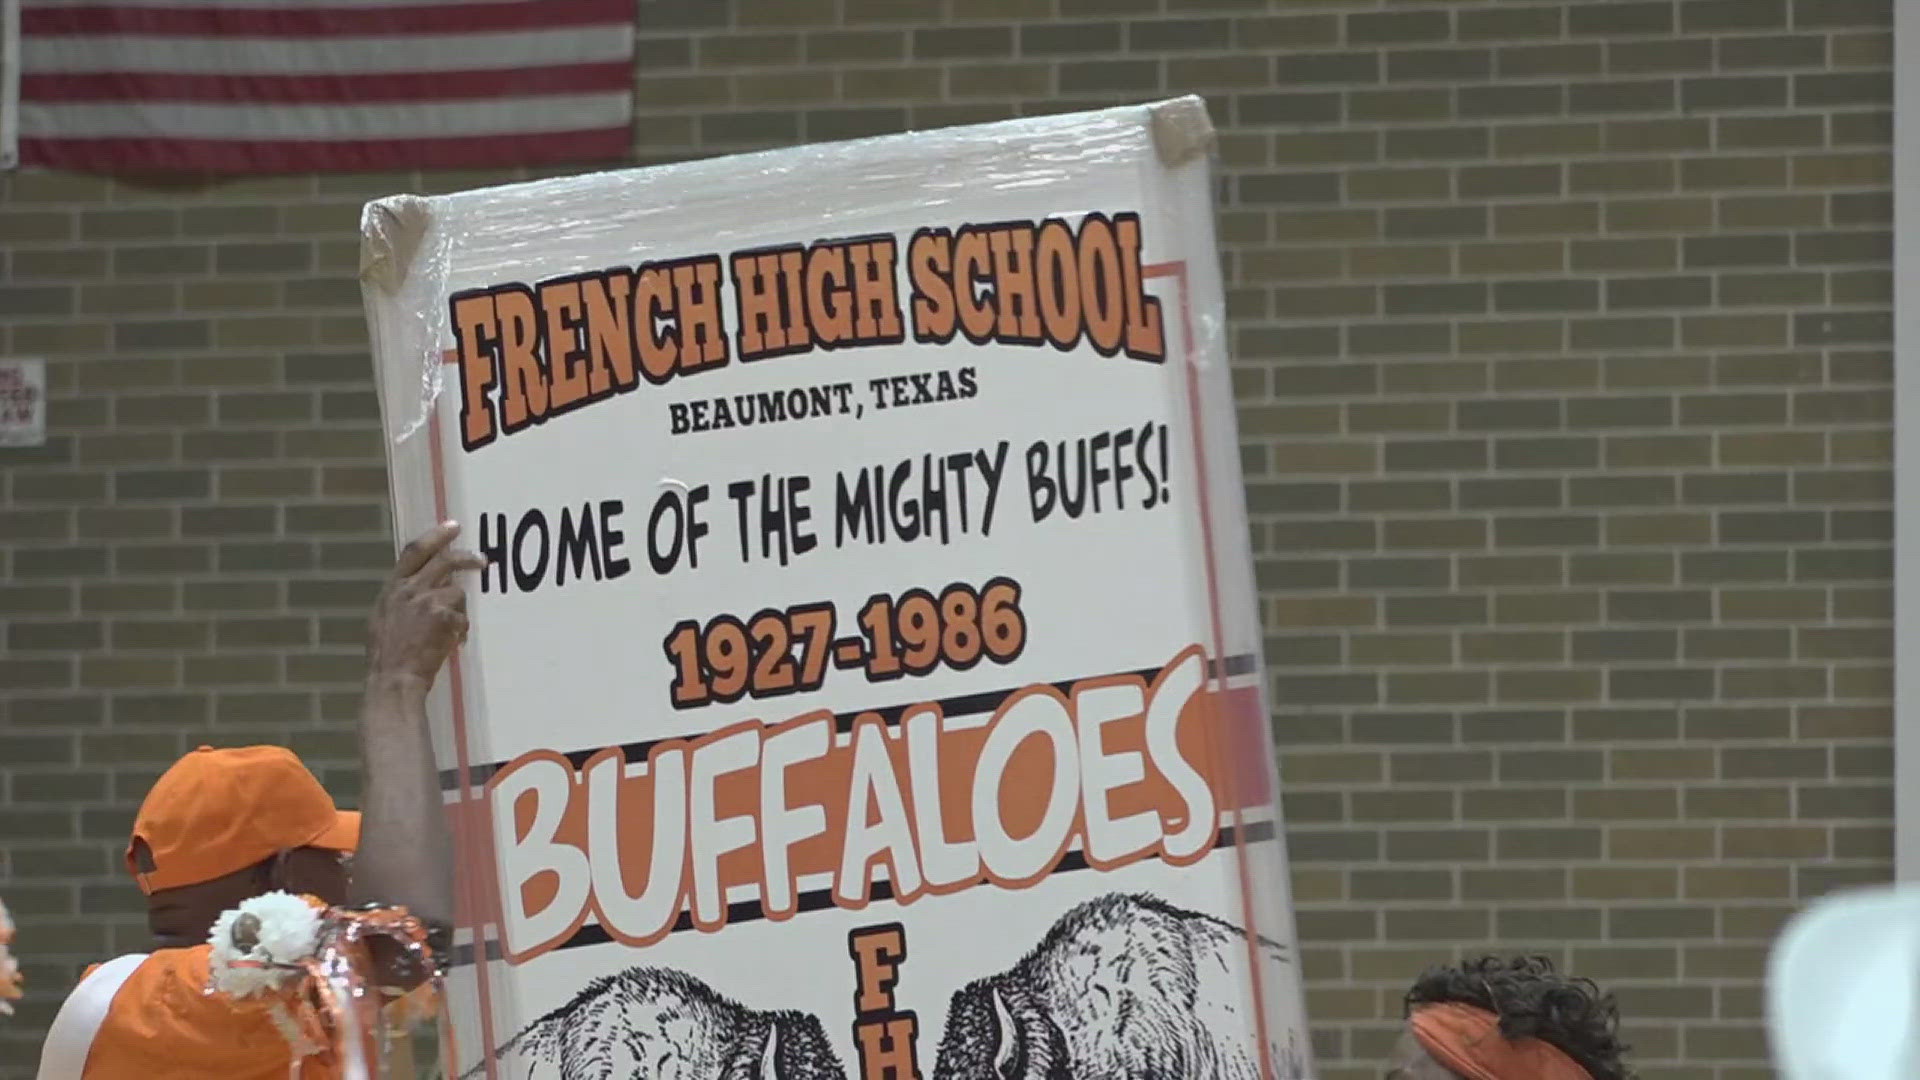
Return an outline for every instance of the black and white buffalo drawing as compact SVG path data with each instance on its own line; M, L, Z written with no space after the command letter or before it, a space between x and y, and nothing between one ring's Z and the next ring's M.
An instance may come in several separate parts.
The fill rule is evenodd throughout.
M1260 938L1252 955L1244 931L1212 916L1175 908L1152 896L1112 894L1083 903L1060 918L1040 944L1006 972L976 980L953 995L933 1075L940 1080L1263 1080L1247 977L1249 963L1258 955L1265 995L1295 999L1297 979L1285 946ZM1295 1033L1269 1031L1270 1060L1279 1080L1299 1080L1305 1072Z
M796 1011L755 1011L724 997L695 977L673 969L636 967L591 982L570 1001L533 1023L501 1049L499 1058L519 1065L510 1075L527 1080L845 1080L845 1073L816 1016ZM466 1080L480 1075L485 1067L467 1072Z

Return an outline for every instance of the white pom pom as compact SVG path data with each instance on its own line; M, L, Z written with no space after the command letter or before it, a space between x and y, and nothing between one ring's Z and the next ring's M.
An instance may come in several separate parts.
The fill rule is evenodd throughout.
M210 968L215 989L235 997L248 997L266 990L277 989L295 975L285 968L311 957L317 947L322 914L301 898L284 892L273 892L244 901L238 908L223 913L210 932Z

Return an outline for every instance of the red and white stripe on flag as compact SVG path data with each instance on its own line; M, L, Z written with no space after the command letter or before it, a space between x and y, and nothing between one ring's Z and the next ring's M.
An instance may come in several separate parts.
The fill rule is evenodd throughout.
M175 171L245 173L483 167L617 159L631 143L634 0L114 0L7 0L18 5L17 161L23 166L91 171Z

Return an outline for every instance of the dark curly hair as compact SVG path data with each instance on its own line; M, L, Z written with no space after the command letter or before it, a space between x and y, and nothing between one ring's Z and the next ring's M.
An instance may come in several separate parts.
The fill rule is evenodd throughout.
M1457 966L1431 968L1420 976L1405 997L1408 1013L1423 1005L1461 1003L1498 1015L1502 1034L1511 1039L1535 1037L1556 1047L1577 1061L1596 1080L1633 1080L1633 1074L1622 1059L1629 1047L1620 1041L1618 1008L1612 993L1602 993L1593 981L1558 974L1550 959L1540 956L1505 958L1489 956L1464 961Z

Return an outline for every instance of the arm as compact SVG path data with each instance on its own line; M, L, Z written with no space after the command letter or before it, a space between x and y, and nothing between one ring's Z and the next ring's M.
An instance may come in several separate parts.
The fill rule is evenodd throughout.
M422 535L405 548L376 603L370 624L368 679L360 721L363 787L362 841L355 862L351 893L353 902L403 905L427 923L446 925L452 922L454 853L428 728L425 702L435 676L466 635L465 593L454 575L485 566L476 556L450 547L459 529L449 522Z

